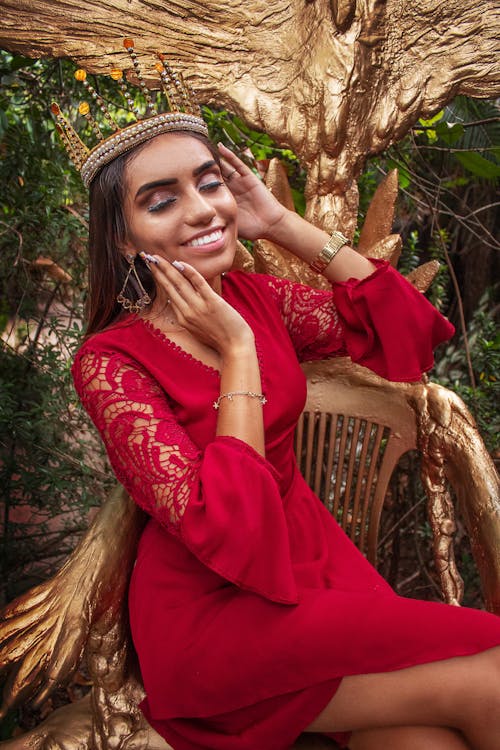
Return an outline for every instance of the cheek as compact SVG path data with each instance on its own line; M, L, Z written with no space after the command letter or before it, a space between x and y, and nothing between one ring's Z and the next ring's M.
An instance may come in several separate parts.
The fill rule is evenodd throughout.
M223 204L223 209L228 219L230 218L236 221L238 211L237 204L231 192L227 189L226 195L224 197Z

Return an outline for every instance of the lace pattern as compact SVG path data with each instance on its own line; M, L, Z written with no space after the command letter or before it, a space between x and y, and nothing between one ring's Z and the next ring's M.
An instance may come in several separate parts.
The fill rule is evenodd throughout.
M82 402L100 433L106 447L111 464L117 477L138 505L178 536L180 523L190 497L196 486L202 457L200 452L177 422L164 393L156 381L142 370L136 363L120 354L97 352L85 347L76 360L74 369L75 385Z
M345 333L343 324L336 309L332 291L319 290L297 283L271 276L263 276L279 307L281 315L287 328L296 352L301 361L320 359L334 354L339 356L347 353L345 342Z

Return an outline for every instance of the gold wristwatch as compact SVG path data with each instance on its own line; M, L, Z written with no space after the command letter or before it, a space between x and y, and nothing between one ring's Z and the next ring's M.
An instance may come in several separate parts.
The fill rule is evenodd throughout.
M318 273L322 273L326 268L341 248L350 242L341 232L334 231L329 239L323 248L314 260L310 263L310 267Z

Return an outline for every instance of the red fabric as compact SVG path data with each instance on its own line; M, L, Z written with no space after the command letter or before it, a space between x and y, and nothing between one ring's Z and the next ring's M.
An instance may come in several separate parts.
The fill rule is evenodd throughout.
M152 726L178 750L287 750L296 737L327 704L344 675L397 669L422 662L475 652L500 644L500 619L486 613L399 598L360 554L298 474L293 451L294 427L305 402L305 381L297 359L349 353L359 361L395 379L415 378L432 363L431 347L451 334L453 328L389 266L380 263L376 272L365 281L335 285L332 292L322 292L271 277L231 273L223 279L222 295L247 319L255 333L263 387L268 402L263 408L266 437L266 460L236 438L215 437L217 412L211 406L219 394L219 373L186 353L149 324L135 317L89 339L78 353L73 370L77 391L102 435L116 476L151 517L141 539L129 595L130 622L147 695L143 709Z

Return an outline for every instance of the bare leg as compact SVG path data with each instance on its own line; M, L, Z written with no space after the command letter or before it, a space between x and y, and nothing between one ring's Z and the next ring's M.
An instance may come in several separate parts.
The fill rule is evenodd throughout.
M399 727L393 728L371 730L354 732L349 745L350 750L470 750L471 746L456 732L448 729L433 727Z
M500 746L500 647L496 647L472 656L459 657L386 673L345 677L333 699L309 727L308 731L323 732L367 730L412 727L439 727L460 731L473 750L497 750Z

